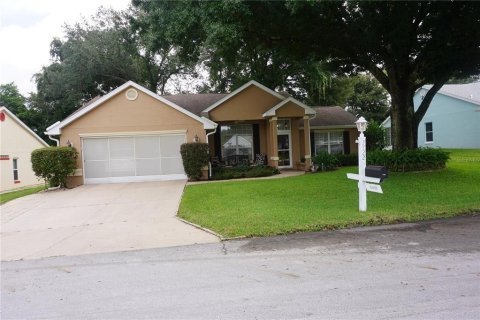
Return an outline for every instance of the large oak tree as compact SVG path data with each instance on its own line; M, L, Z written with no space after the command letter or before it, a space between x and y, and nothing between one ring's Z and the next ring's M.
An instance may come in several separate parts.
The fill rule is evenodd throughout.
M461 78L480 73L480 3L455 1L447 2L430 1L408 2L397 1L385 2L361 1L267 1L257 2L224 0L215 2L184 1L179 4L184 8L183 14L193 23L186 26L195 28L192 37L178 37L178 44L189 49L202 47L206 48L212 60L221 62L222 67L237 66L242 59L236 59L235 54L244 57L252 52L275 52L275 57L292 64L304 62L304 72L311 66L310 62L326 61L349 72L369 71L391 95L391 111L394 149L416 148L418 125L425 114L434 95L452 77ZM415 91L426 84L433 84L416 112L413 105ZM161 2L135 0L134 4L148 16ZM276 61L272 58L265 61L268 66Z

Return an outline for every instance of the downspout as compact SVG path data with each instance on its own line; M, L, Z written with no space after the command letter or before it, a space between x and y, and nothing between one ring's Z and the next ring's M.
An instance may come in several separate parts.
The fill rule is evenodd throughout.
M56 143L57 148L59 145L60 147L60 143L59 139L52 138L49 134L48 137L50 140L57 142Z
M48 138L53 141L56 142L56 146L59 147L60 143L59 139L52 138L52 136L50 135L48 135ZM60 189L61 185L57 185L59 186L53 187L48 188L48 190L55 190Z
M208 176L210 180L212 177L212 167L211 162L209 159L208 168ZM206 141L208 145L209 140L209 136L216 133L217 128L218 126L211 132L206 134Z

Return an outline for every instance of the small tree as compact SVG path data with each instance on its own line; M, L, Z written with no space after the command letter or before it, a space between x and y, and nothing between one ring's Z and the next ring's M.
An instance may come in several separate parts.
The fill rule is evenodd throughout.
M368 126L365 132L366 140L366 146L368 151L378 149L382 149L385 145L385 129L379 124L375 121L371 121Z
M184 168L187 175L189 179L194 180L199 180L202 176L202 169L208 164L209 156L209 149L208 144L195 142L196 143L185 143L181 145L181 154Z
M31 155L32 168L36 176L45 180L51 186L66 186L66 181L68 176L73 174L76 168L76 164L78 153L74 148L68 147L48 147L34 150Z

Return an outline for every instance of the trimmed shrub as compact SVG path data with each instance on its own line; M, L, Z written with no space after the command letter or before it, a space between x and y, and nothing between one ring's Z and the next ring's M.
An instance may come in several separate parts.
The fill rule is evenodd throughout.
M204 143L196 142L191 143L185 143L181 145L181 149L180 151L182 158L183 165L185 172L190 180L197 180L201 179L202 175L202 169L208 164L209 158L209 148L208 144Z
M212 180L223 180L243 178L262 177L271 176L280 173L279 170L270 166L255 166L251 167L245 166L227 167L220 166L212 168Z
M385 128L383 128L380 124L375 121L371 121L368 125L368 126L365 132L366 141L366 145L367 151L373 150L380 149L384 148L385 144Z
M358 166L358 154L336 154L335 156L341 166Z
M73 147L47 147L45 148L37 149L32 152L31 157L32 168L36 176L45 180L51 187L58 186L66 187L66 183L67 177L75 172L78 153Z
M340 164L335 155L332 155L327 152L320 152L312 158L313 163L318 169L318 171L330 171L336 169Z
M441 149L427 148L419 148L417 149L412 149L400 151L378 150L371 151L367 153L367 164L372 165L382 165L388 168L389 170L398 172L413 171L420 171L444 168L449 158L449 153Z

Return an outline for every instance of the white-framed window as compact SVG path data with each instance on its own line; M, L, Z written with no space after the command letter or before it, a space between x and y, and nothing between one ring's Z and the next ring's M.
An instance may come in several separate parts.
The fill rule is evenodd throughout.
M13 165L13 175L14 181L18 181L19 180L18 167L18 158L14 158L12 159Z
M392 145L391 136L391 127L387 127L386 129L385 127L385 144L386 146L390 146Z
M425 141L428 143L433 142L433 123L431 122L426 122L425 125Z
M290 119L278 119L277 122L277 131L289 131L291 130L290 125Z
M340 154L344 152L343 143L343 131L315 131L314 134L315 150L315 154L324 151L330 154Z
M253 161L253 124L235 124L233 125L221 125L221 144L222 158L226 160L232 157L241 158L247 158L250 162Z

